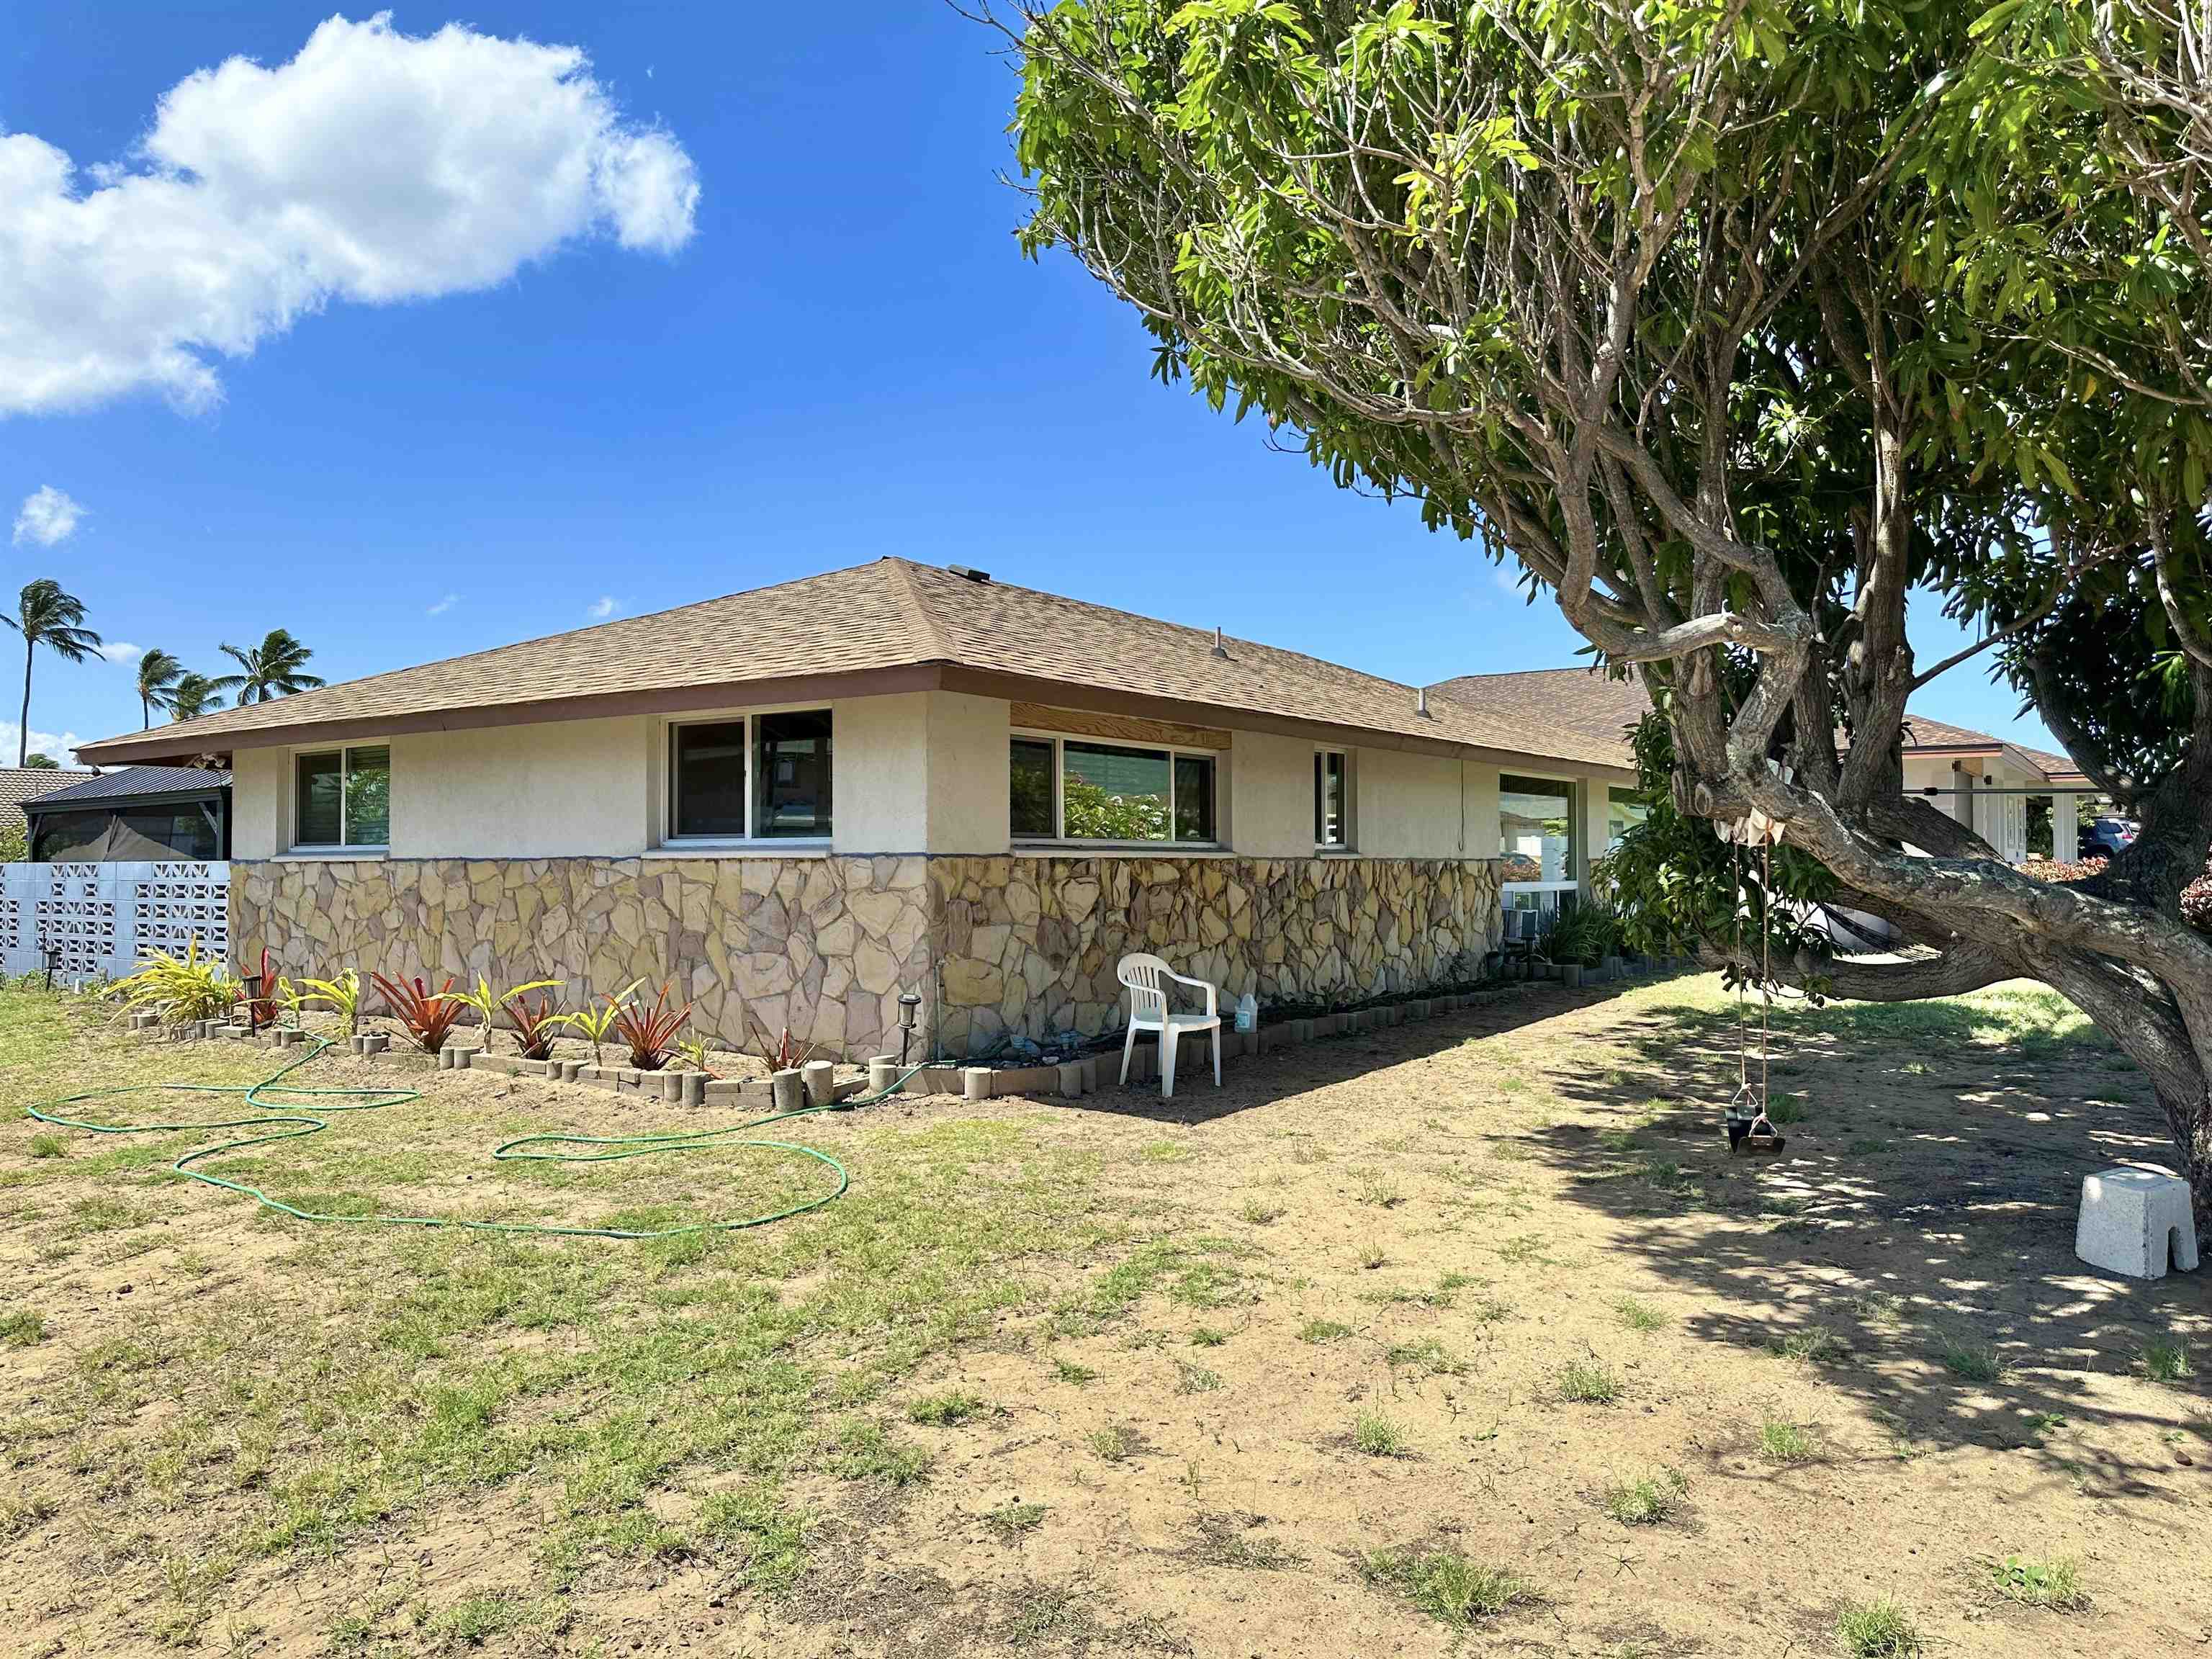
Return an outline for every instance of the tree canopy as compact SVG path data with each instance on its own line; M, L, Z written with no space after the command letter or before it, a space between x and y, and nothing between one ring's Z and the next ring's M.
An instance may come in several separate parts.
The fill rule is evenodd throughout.
M1803 862L1791 880L1891 922L1911 945L1902 960L1861 961L1798 939L1790 970L1857 997L1923 997L2027 974L2065 990L2150 1072L2200 1196L2212 1205L2212 949L2179 914L2212 840L2212 628L2207 587L2207 243L2197 212L2212 129L2184 0L1073 0L997 15L1022 60L1017 151L1034 198L1025 246L1066 248L1139 312L1158 342L1154 370L1242 418L1255 412L1339 484L1418 498L1429 523L1516 562L1614 672L1641 675L1661 710L1671 807L1638 834L1679 838L1676 877L1712 884L1712 826L1772 821ZM2139 841L2100 875L2069 884L2035 881L1930 801L1903 794L1901 741L1908 701L1943 674L1994 668L2015 684L2087 775L2142 820ZM1909 604L1936 603L1978 630L1979 646L1943 663L1917 663L1905 627ZM1738 910L1733 884L1670 912L1704 936Z

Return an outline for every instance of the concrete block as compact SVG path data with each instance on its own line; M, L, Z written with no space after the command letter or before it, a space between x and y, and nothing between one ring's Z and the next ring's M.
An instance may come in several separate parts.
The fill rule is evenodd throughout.
M802 1081L808 1104L825 1107L835 1101L835 1064L827 1060L809 1061L801 1067Z
M1101 1054L1095 1054L1085 1057L1081 1061L1084 1079L1084 1091L1086 1095L1097 1092L1102 1085L1104 1077L1105 1058Z
M680 1103L688 1106L703 1106L706 1099L705 1088L709 1079L707 1073L687 1071L680 1074Z
M2164 1277L2170 1265L2177 1271L2193 1271L2200 1263L2188 1184L2184 1179L2163 1170L2123 1166L2084 1176L2077 1223L2076 1256L2103 1270L2141 1279Z
M1080 1062L1066 1062L1055 1068L1058 1075L1057 1093L1065 1097L1079 1097L1085 1092L1085 1066Z
M559 1080L567 1083L577 1083L585 1067L585 1063L579 1060L563 1059L553 1063L556 1065Z
M1057 1091L1060 1069L1055 1064L1000 1071L994 1079L994 1091L995 1095L1049 1093Z
M648 1080L658 1080L659 1097L667 1103L682 1104L684 1097L683 1073L677 1070L665 1069L656 1074L648 1074Z
M735 1106L743 1103L747 1097L744 1080L708 1078L703 1083L703 1103L711 1105Z
M966 1100L979 1101L989 1098L993 1092L994 1074L989 1067L966 1067L962 1073L962 1091Z
M892 1090L901 1073L895 1057L887 1055L871 1056L868 1064L868 1093L882 1094Z
M1427 999L1415 999L1403 1005L1402 1016L1404 1020L1409 1022L1426 1021L1431 1016L1431 1004Z
M797 1068L775 1072L770 1078L772 1103L775 1110L783 1112L799 1110L806 1103L806 1091L801 1073Z

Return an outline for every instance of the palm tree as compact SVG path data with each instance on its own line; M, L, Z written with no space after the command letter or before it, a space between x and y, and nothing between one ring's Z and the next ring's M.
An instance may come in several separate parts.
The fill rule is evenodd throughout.
M225 643L219 648L240 665L242 673L221 677L209 682L214 689L237 691L237 704L240 707L326 684L325 680L303 671L313 652L282 628L270 630L258 647L241 648Z
M155 708L167 710L171 695L185 672L179 659L165 651L149 648L144 652L138 661L137 690L142 700L142 729L150 728L150 714Z
M165 707L173 720L182 721L192 720L220 708L224 700L213 680L200 673L186 671L180 674L167 698Z
M27 763L33 665L37 647L42 644L67 660L81 663L101 644L100 636L82 626L85 612L82 602L67 593L52 579L39 579L20 590L18 616L0 620L25 638L26 662L19 738L19 767Z

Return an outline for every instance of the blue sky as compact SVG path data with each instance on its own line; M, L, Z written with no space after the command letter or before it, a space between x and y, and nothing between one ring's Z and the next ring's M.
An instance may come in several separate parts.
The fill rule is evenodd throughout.
M391 225L372 202L358 222L395 240L373 271L326 236L327 290L247 328L249 351L125 368L120 395L62 392L0 417L0 507L55 489L82 509L73 532L46 544L35 530L0 544L0 587L52 574L83 599L102 635L218 672L217 646L289 627L336 680L899 553L1294 647L1407 681L1571 662L1578 641L1547 604L1528 608L1474 546L1424 531L1415 512L1351 495L1189 397L1148 380L1149 343L1132 316L1065 258L1025 262L1013 243L1023 201L1006 181L1012 77L987 34L934 3L879 3L823 32L763 29L740 8L476 4L465 19L480 35L577 46L589 56L586 143L630 167L604 194L516 229L512 274L456 273L487 241L472 222L397 275L438 234ZM235 55L285 66L327 15L316 7L190 5L120 9L17 0L0 54L0 134L31 136L76 165L70 193L96 189L95 166L136 167L167 90ZM322 170L316 188L372 190L380 160L408 155L403 113L348 114L325 92L281 118L262 111L252 80L210 82L155 136L164 154L252 143L281 118L254 167ZM139 724L126 663L39 664L32 732L88 739ZM1923 713L2049 744L1974 667L1933 689ZM128 324L176 308L189 264L151 231L114 253L157 266ZM48 313L105 346L117 321L58 290ZM681 233L668 216L690 200L638 156L689 163L698 190ZM225 205L219 237L283 235L247 202ZM1923 662L1961 641L1932 614L1915 628ZM428 37L453 15L403 4L392 28ZM0 640L0 687L21 672ZM0 699L12 759L14 695Z

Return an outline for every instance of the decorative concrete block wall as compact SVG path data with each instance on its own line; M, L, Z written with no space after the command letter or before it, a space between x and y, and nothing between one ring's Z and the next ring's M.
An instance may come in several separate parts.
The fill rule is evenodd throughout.
M1113 968L1123 953L1149 950L1238 995L1344 1002L1449 980L1493 944L1499 926L1498 872L1492 861L909 856L715 860L305 860L233 864L230 930L237 959L256 961L264 943L280 973L322 976L344 968L506 984L560 977L573 1000L617 990L639 978L694 1001L696 1029L725 1042L755 1046L759 1030L781 1030L855 1058L896 1047L896 995L914 989L953 1054L985 1047L1005 1032L1103 1031L1118 1027L1123 1005Z
M126 976L153 950L182 956L195 939L203 955L227 956L228 865L220 861L165 860L160 861L23 863L0 865L0 973L15 975L42 971L49 947L58 951L55 972L69 977Z

